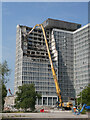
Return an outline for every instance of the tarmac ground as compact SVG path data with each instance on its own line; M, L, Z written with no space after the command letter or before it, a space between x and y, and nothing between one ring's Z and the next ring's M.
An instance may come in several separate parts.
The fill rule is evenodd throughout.
M24 120L28 119L33 120L40 120L38 119L43 120L44 118L44 120L48 119L46 120L57 120L61 119L62 120L67 120L65 119L70 120L77 120L75 119L82 120L90 120L89 115L90 114L86 114L74 115L75 114L70 111L58 111L60 112L56 112L44 113L0 113L1 120Z

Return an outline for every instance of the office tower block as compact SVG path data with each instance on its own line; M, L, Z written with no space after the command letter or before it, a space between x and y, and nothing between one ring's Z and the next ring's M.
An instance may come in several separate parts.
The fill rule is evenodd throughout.
M73 50L74 51L73 35L73 32L63 30L53 29L52 31L52 35L53 34L56 45L56 49L58 54L58 80L62 95L63 99L64 102L69 100L71 97L74 98L75 98L74 80L74 67L73 62L74 54Z
M88 24L86 25L81 28L77 30L73 33L74 37L73 39L74 41L74 80L75 84L76 98L78 95L85 87L86 86L90 83L90 24Z
M61 95L64 102L66 102L71 98L76 98L77 94L79 94L81 85L82 86L87 86L89 82L90 78L90 41L88 37L90 33L90 29L89 24L81 28L80 29L81 25L79 24L68 22L58 20L50 19L50 18L45 21L42 24L44 27L52 59L55 70L60 88L61 90ZM15 76L15 94L18 89L18 86L20 86L24 84L29 84L34 83L36 92L41 93L42 97L38 100L37 98L36 105L55 105L58 98L56 93L56 89L52 73L47 50L46 47L44 38L43 33L40 27L36 27L32 32L32 33L25 37L25 33L26 34L33 28L27 26L17 25L16 47L16 55Z
M29 84L33 83L35 84L35 88L37 92L42 94L42 98L38 100L37 98L37 105L54 105L57 100L56 90L52 74L51 67L49 60L47 51L44 38L42 33L41 29L35 29L25 40L24 33L28 33L31 29L31 28L24 26L19 26L18 24L17 28L17 32L16 47L16 61L15 78L15 92L17 91L17 87L22 85L25 84ZM50 41L50 33L47 29L47 34L48 44ZM56 67L55 69L57 69Z

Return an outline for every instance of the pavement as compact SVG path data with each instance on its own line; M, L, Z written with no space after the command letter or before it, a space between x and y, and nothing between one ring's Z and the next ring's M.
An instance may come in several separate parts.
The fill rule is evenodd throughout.
M61 112L57 112L45 113L2 113L0 114L1 118L5 118L3 119L7 118L87 118L88 120L88 114L86 114L74 115L71 111L67 112L69 111L59 111ZM6 119L8 120L10 119ZM13 120L14 119L12 119L12 120Z

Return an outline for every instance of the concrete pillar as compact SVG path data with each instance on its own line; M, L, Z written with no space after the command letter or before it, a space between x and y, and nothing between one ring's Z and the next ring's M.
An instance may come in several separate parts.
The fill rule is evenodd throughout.
M38 99L37 97L36 104L37 106L38 104Z
M42 106L43 104L43 96L42 98Z
M58 98L57 96L57 100L58 102Z
M52 98L52 107L53 105L53 96Z
M48 96L47 98L47 106L48 104Z

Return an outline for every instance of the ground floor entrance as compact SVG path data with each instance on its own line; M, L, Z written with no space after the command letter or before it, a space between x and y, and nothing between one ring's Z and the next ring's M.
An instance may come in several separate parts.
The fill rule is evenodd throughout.
M36 104L37 105L48 105L46 106L50 105L51 106L56 105L57 100L58 102L58 97L56 96L51 97L53 96L43 96L39 99L37 99Z

